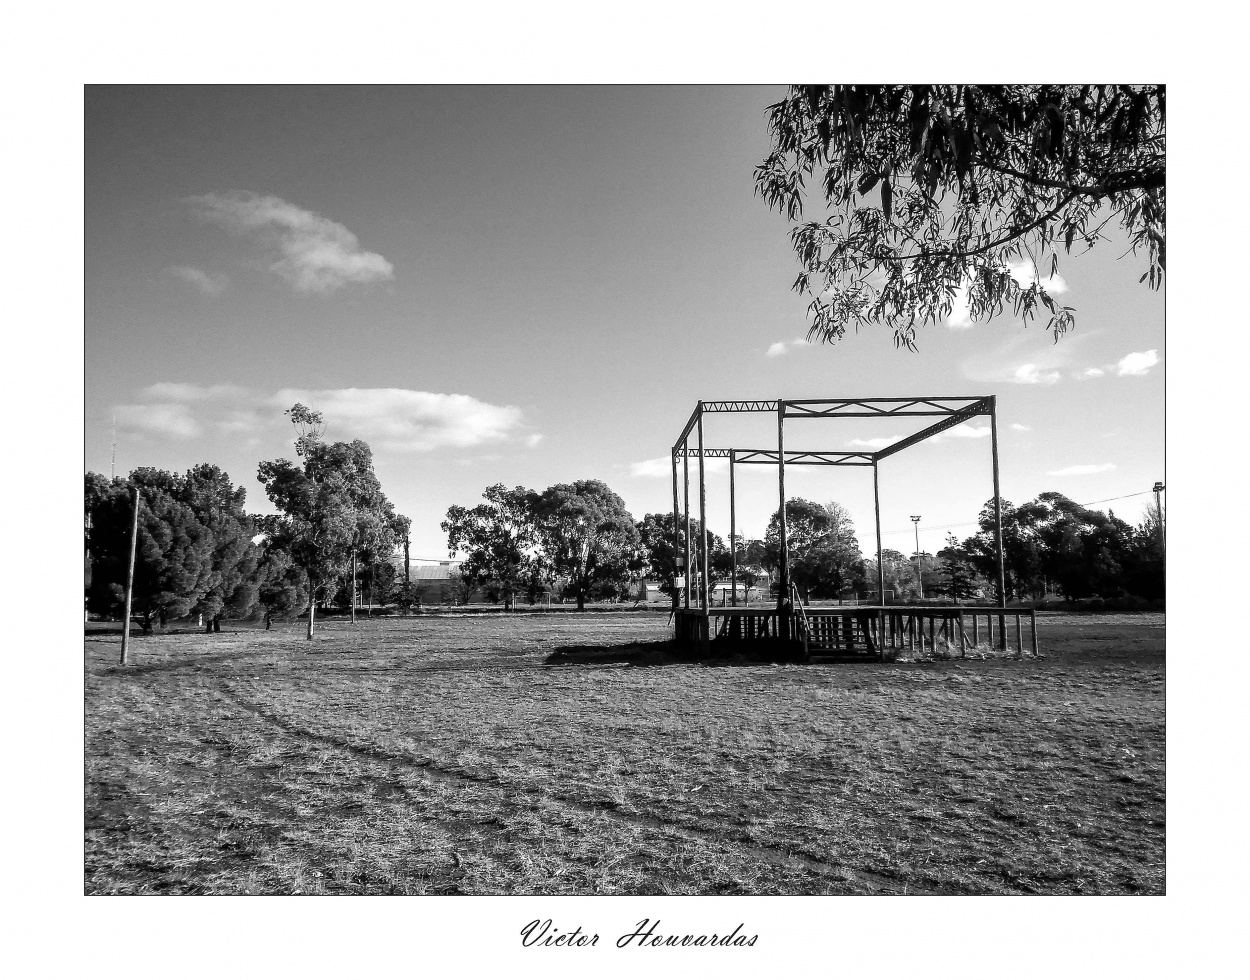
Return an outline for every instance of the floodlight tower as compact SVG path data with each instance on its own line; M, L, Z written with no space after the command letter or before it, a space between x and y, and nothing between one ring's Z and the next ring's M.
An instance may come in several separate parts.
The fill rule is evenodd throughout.
M914 524L915 536L915 547L917 566L918 582L920 598L924 599L921 557L918 539L918 523L921 518L921 515L912 515L910 518Z

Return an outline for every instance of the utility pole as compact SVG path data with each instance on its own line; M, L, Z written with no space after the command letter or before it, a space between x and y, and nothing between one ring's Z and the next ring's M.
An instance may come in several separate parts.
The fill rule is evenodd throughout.
M1160 544L1163 545L1165 541L1164 521L1160 495L1165 489L1164 484L1160 481L1156 481L1152 489L1154 493L1156 501L1156 507L1160 528Z
M133 583L137 538L138 513L140 500L139 488L137 484L133 486L134 494L133 513L125 600L120 663L123 667L128 665L128 650L133 592Z
M917 568L918 582L920 598L924 599L921 556L918 539L918 523L921 518L921 515L912 515L910 518L914 524L915 536L915 544Z
M407 615L411 604L410 581L410 557L409 553L410 541L409 533L406 532L404 541L405 575L405 597L404 601L405 605L405 615Z
M115 477L116 436L116 417L114 413L112 423L112 435L111 452L110 475L110 483Z

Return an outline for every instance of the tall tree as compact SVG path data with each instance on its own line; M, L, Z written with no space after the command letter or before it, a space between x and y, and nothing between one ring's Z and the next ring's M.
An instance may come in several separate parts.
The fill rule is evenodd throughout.
M756 170L756 190L768 205L794 222L804 214L809 180L820 188L825 215L795 225L790 236L802 268L794 290L810 296L811 338L831 342L869 322L891 325L896 345L915 350L916 326L945 319L960 295L973 319L988 318L1010 308L1026 321L1044 307L1056 338L1074 324L1074 310L1056 303L1047 285L1058 270L1060 250L1094 248L1107 224L1119 222L1134 253L1145 253L1143 280L1158 289L1165 270L1165 86L1069 85L793 86L785 99L768 108L773 150Z
M183 480L178 475L145 466L132 472L127 480L115 479L110 484L93 475L88 475L88 497L92 504L89 546L94 561L89 608L97 612L113 614L121 605L125 587L133 502L130 486L138 486L140 497L134 583L134 608L142 614L144 632L151 632L154 618L162 628L168 620L185 616L212 586L213 535L183 498Z
M212 535L212 567L207 587L190 611L204 616L206 630L220 632L220 618L226 614L240 619L249 614L257 602L257 583L255 572L261 551L251 542L256 532L253 519L244 512L246 489L234 487L226 473L216 466L208 463L191 468L181 482L179 495Z
M288 413L297 429L296 454L304 460L302 466L284 459L261 462L257 478L264 484L269 498L281 512L281 518L272 525L274 540L306 577L308 586L308 640L313 638L317 592L347 569L357 534L357 515L353 505L352 474L344 470L358 458L356 453L333 450L320 440L325 425L320 414L297 403Z
M790 579L808 597L837 597L847 590L861 588L865 583L865 567L851 519L845 508L835 502L824 505L801 498L792 498L786 502L786 516ZM772 567L779 567L780 545L780 509L771 516L764 540Z
M447 533L451 558L459 552L465 553L459 571L476 588L482 588L501 596L507 610L511 610L515 594L525 590L538 565L535 551L538 543L536 519L537 493L520 486L510 490L499 483L483 491L484 503L469 509L456 504L450 507L440 529Z
M684 573L680 565L685 545L685 530L684 519L675 519L671 512L645 515L643 521L637 525L642 545L646 555L646 574L653 576L658 580L661 592L670 596L674 609L678 604L680 589L675 584L676 578ZM698 518L692 518L690 523L691 531L691 574L688 580L691 587L697 589L702 570L704 549L708 550L709 566L712 575L729 575L730 555L722 539L710 531L703 532Z
M622 586L641 577L646 567L646 558L638 530L622 499L601 481L583 480L552 486L542 493L535 505L539 546L543 558L553 573L567 578L569 591L576 598L578 610L584 610L586 598L601 593L617 593Z

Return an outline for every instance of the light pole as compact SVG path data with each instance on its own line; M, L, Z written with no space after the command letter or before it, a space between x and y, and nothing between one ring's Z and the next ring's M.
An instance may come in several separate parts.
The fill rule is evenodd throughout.
M921 515L912 515L910 518L914 524L915 536L915 546L917 567L918 583L920 598L924 599L921 558L918 537L918 523L921 518Z
M1165 490L1164 484L1160 481L1156 481L1152 487L1156 500L1156 509L1160 526L1160 543L1163 544L1165 539L1163 512L1161 506L1161 500L1160 496L1161 492Z

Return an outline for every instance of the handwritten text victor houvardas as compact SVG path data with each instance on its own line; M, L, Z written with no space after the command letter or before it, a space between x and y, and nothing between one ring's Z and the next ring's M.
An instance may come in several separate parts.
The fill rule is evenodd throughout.
M727 933L671 934L658 932L661 921L644 918L630 931L619 936L615 941L616 948L636 947L750 947L756 944L758 935L744 933L745 925L740 923ZM601 940L599 934L584 931L580 925L567 932L556 928L551 919L534 919L521 929L521 942L524 947L576 947L597 946Z

